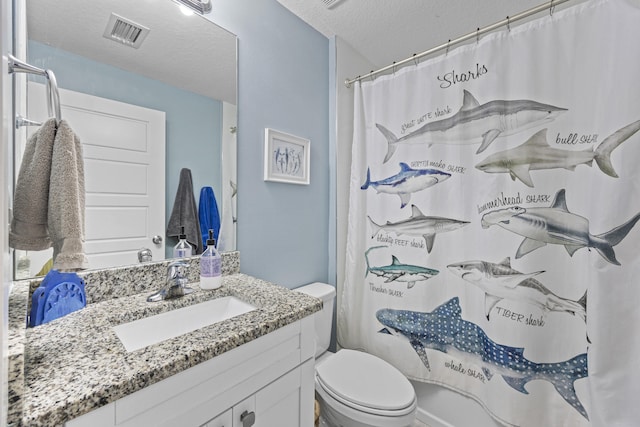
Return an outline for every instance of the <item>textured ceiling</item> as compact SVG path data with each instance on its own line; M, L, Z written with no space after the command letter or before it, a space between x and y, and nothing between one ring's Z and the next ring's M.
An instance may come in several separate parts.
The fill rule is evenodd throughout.
M193 92L235 104L236 100L236 37L199 15L186 16L180 12L177 4L170 0L103 0L97 1L75 0L27 0L27 29L29 38L62 49ZM151 29L149 34L139 49L134 49L104 38L103 33L112 12Z
M534 7L545 2L538 0L341 0L331 8L327 8L322 0L277 0L284 6L327 37L338 36L373 64L379 68L404 59L474 31L479 27L484 27Z

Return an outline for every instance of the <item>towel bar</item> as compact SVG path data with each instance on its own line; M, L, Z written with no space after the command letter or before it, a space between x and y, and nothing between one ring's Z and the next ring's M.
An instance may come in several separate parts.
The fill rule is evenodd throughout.
M22 61L9 54L8 59L9 74L19 72L44 76L47 82L47 94L48 92L47 102L48 110L50 115L53 113L56 119L56 123L60 124L61 118L61 112L59 94L55 74L50 69L44 70ZM16 116L16 127L24 125L28 122L32 122Z

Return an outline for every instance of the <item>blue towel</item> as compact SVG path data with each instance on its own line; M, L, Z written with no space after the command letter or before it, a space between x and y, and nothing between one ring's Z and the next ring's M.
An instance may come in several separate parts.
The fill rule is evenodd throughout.
M201 234L202 235L203 247L206 248L206 244L208 237L208 230L212 229L214 233L214 237L217 243L220 227L220 218L217 204L214 192L211 187L203 187L200 192L199 205L199 218Z

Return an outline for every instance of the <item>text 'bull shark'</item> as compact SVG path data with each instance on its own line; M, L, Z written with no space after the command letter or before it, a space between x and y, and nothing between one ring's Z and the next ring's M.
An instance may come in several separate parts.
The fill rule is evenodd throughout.
M580 151L558 149L550 147L547 141L547 128L539 131L523 144L514 148L492 154L474 167L488 173L504 173L508 172L513 180L517 178L529 187L534 187L530 174L530 170L545 170L563 168L572 171L580 164L591 166L594 159L602 172L614 178L618 177L611 162L611 152L639 130L640 130L640 119L620 129L605 139L595 149L591 148Z
M565 361L553 363L537 363L527 359L524 355L524 348L502 345L492 341L480 327L473 323L462 319L458 297L454 297L431 312L420 312L403 310L381 309L376 312L376 319L385 326L380 332L407 339L425 366L430 370L426 349L436 350L480 366L489 381L495 373L499 374L509 386L521 393L529 394L525 387L528 382L539 379L550 382L563 399L579 412L583 416L588 419L587 413L576 393L574 386L575 381L588 376L587 354L583 353Z
M401 171L397 174L379 181L371 181L370 174L370 169L367 169L367 174L366 181L361 187L362 191L371 187L375 189L377 193L397 194L401 199L401 209L410 201L411 193L423 190L439 183L451 177L451 174L442 171L437 169L413 169L405 163L400 163Z
M585 247L592 247L606 260L615 265L620 265L616 257L613 247L620 243L634 226L640 218L640 212L625 223L605 233L597 235L590 234L588 219L570 212L566 206L565 189L560 189L557 194L551 206L547 208L525 208L518 206L492 211L482 216L481 223L483 228L487 228L493 225L497 225L508 230L525 237L517 251L515 258L519 258L534 250L544 246L548 243L563 245L571 256L579 249Z
M397 257L392 255L392 262L390 265L373 267L369 264L368 254L371 250L383 247L385 246L377 246L368 249L365 253L365 258L367 266L365 277L370 273L385 279L385 284L396 281L401 282L406 282L408 289L412 288L417 281L426 281L440 272L434 269L417 265L405 264L400 262Z
M457 113L450 117L428 123L410 133L399 138L382 125L375 123L377 127L387 140L388 150L383 162L386 163L394 153L399 144L409 142L433 144L438 143L461 144L472 144L482 142L476 153L482 153L498 136L507 136L552 120L567 109L528 100L494 100L481 105L468 91L464 90L463 105Z
M418 236L422 236L425 241L428 253L430 253L433 247L436 234L456 230L468 224L470 222L453 219L434 216L425 216L416 205L412 205L412 214L410 218L393 223L387 221L386 224L377 224L368 216L369 221L373 229L372 238L374 237L382 230L402 235Z
M575 301L560 297L551 291L533 277L543 273L542 271L526 274L519 272L511 267L510 259L508 257L498 264L485 261L467 261L451 264L447 266L449 270L464 280L477 286L485 293L485 314L488 321L491 311L500 300L506 299L525 302L536 306L545 311L566 312L580 317L586 322L586 303L587 295L586 291L581 300Z

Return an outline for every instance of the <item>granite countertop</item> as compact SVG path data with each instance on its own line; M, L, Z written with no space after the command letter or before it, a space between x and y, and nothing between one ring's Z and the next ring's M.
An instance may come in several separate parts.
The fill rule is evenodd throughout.
M89 304L83 309L41 326L22 329L23 336L14 328L10 342L10 413L16 413L11 406L20 402L19 419L12 421L14 425L44 426L59 425L223 353L318 311L322 305L321 300L239 273L224 275L222 288L211 291L200 290L196 284L190 284L197 292L177 299L152 303L146 302L149 291L115 299L107 299ZM254 311L199 329L193 332L128 353L113 331L113 326L174 309L229 295L235 296L257 307ZM19 358L22 353L23 380L12 378L12 371L20 371Z

